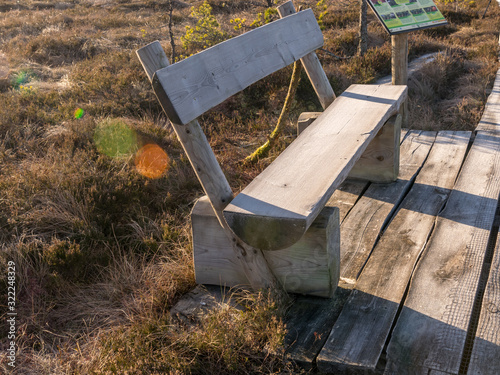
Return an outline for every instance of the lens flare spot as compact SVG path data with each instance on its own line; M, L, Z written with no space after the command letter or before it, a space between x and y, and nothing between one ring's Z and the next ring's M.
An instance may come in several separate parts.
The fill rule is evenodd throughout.
M134 130L129 127L126 123L119 119L109 119L100 123L97 127L94 133L94 141L99 152L111 157L118 158L123 158L130 157L137 149L137 136Z
M170 160L167 154L162 148L155 144L147 144L139 150L136 156L135 160L135 164L138 172L144 176L148 178L155 179L161 177L169 168Z
M74 113L74 118L76 119L80 119L82 118L84 114L84 110L80 108L77 108Z

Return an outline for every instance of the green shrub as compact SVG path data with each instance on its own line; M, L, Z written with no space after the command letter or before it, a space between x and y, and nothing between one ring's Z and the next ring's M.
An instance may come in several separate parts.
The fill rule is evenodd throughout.
M252 22L250 26L253 27L259 27L271 22L279 18L278 11L274 8L269 8L263 13L258 13L256 19Z
M189 54L210 47L223 41L229 37L220 27L220 25L212 13L212 8L209 3L206 1L197 8L193 7L192 8L190 16L195 18L197 21L195 27L186 26L186 34L181 37L182 46Z

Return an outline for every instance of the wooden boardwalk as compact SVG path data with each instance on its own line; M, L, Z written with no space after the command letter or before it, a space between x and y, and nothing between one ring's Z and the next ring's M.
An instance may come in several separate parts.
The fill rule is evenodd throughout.
M500 374L500 253L498 200L500 192L500 75L497 79L484 114L475 132L445 131L435 132L407 131L402 134L400 175L397 181L387 185L347 181L335 192L328 205L340 208L341 232L341 283L332 300L299 296L288 315L287 357L307 368L314 368L323 373L404 374Z

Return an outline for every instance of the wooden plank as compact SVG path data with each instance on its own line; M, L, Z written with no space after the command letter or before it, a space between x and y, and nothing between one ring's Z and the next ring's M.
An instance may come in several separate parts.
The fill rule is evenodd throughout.
M399 179L392 184L372 184L342 223L341 228L341 284L347 287L352 287L356 281L358 275L369 256L387 220L404 197L411 186L415 177L424 163L433 144L436 136L436 132L411 132L405 139L401 146L401 161Z
M224 210L224 217L236 235L249 245L266 250L275 250L288 247L299 240L324 206L335 190L346 177L353 166L382 126L391 117L398 112L400 103L405 99L407 90L405 86L352 85L328 107L326 111L312 124L268 167L247 186Z
M287 321L288 332L285 338L287 346L287 357L307 369L311 368L313 363L326 340L334 323L341 311L351 291L352 285L347 288L338 287L331 300L315 300L306 296L299 296L289 311ZM401 149L402 153L402 167L405 171L412 166L418 169L420 159L424 160L435 137L434 132L430 135L424 133L420 142L416 142L421 131L411 131L409 137L404 141ZM360 181L346 180L335 192L328 203L328 206L340 207L340 221L343 221L365 190L367 183ZM341 226L341 238L347 234ZM426 149L425 153L420 153ZM372 190L370 194L374 195Z
M306 296L298 296L296 300L289 310L285 319L287 330L285 341L286 358L291 361L308 370L313 367L313 363L317 355L323 346L335 321L340 313L345 302L351 290L338 287L333 297L329 299L322 299Z
M500 239L497 239L495 250L492 261L489 275L484 295L477 329L468 369L468 374L472 375L479 374L494 374L500 372Z
M215 210L222 211L233 198L233 194L228 182L197 120L195 120L185 126L181 126L174 123L172 125L181 143L200 182L213 205ZM136 52L151 82L152 81L154 72L169 65L169 61L158 40L140 49Z
M424 166L418 175L413 186L403 201L397 213L383 234L357 281L356 285L334 326L326 343L317 359L318 368L325 373L346 370L368 370L375 371L413 269L433 227L436 216L445 203L454 184L467 149L471 132L439 132Z
M164 108L170 120L178 124L186 124L238 92L270 74L285 67L323 45L323 37L312 10L307 10L291 15L248 32L219 44L156 72L153 83L156 94L164 104Z
M445 208L439 215L435 229L412 278L407 298L390 340L387 351L388 367L396 374L411 373L414 368L424 367L454 374L458 373L470 318L478 286L478 282L500 192L500 134L479 132L476 137Z
M235 237L222 216L222 211L233 198L232 191L224 174L197 120L193 120L188 124L183 126L172 122L172 126L204 190L208 197L221 226L232 244L233 250L240 262L243 272L251 286L256 289L270 286L277 282L268 265L260 249L252 249ZM151 82L153 78L150 73L169 65L168 59L159 42L154 42L137 51L137 55L143 66ZM164 105L159 97L162 107Z
M286 291L323 297L332 297L338 284L340 264L338 208L327 207L322 212L301 240L289 248L271 252L264 252L265 257L272 271ZM195 273L196 283L229 286L244 285L248 283L236 253L233 250L232 242L224 232L207 198L202 196L196 203L191 214Z
M324 110L335 100L336 96L315 52L312 52L301 58L301 62L322 106ZM288 1L277 8L281 18L294 14L296 11L292 1Z
M500 70L497 70L496 76L493 88L490 94L486 103L484 111L480 121L476 129L478 131L500 131Z
M367 181L363 181L348 179L346 179L335 191L330 199L327 203L326 206L339 208L339 220L341 224L342 222L359 199L368 186L369 183Z
M398 177L400 161L400 140L401 124L402 118L400 114L389 119L379 131L375 137L370 143L360 158L355 164L348 177L368 180L372 182L383 183L389 183L395 181Z

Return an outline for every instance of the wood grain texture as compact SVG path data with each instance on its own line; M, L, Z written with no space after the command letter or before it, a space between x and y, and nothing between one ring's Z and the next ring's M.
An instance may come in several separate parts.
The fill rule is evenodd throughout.
M268 24L221 43L156 72L153 82L155 92L165 104L164 109L171 121L180 124L187 124L205 112L252 84L272 73L287 66L323 45L323 37L312 10L308 9Z
M354 289L335 324L327 341L317 359L318 368L325 373L346 370L375 370L413 269L433 227L436 216L445 203L454 184L467 149L471 132L439 132L425 164L418 175L413 186L403 201L398 211L373 251L357 281Z
M436 132L429 132L411 131L401 144L401 161L399 179L391 184L372 184L341 224L341 286L352 287L356 281L359 273L367 260L385 224L406 194L425 161L434 142L436 136Z
M336 96L315 52L312 52L301 58L301 62L324 110L335 100ZM281 18L294 14L296 12L292 1L288 1L277 8Z
M403 34L391 35L391 41L392 55L391 59L392 83L394 85L406 85L408 81L408 33L401 33ZM406 128L408 125L408 103L406 99L402 106L401 112L402 118L402 127Z
M164 68L170 65L167 57L159 41L155 41L137 50L136 53L147 75L150 82L152 82L155 72L160 69Z
M338 209L334 208L325 208L301 240L290 248L271 252L263 252L271 270L285 290L291 292L331 298L338 284L340 263ZM244 285L248 283L243 270L233 250L231 241L224 232L207 198L207 196L199 199L195 205L191 215L196 283L229 286Z
M476 129L478 131L500 131L500 69L497 73L492 91L489 96L482 116L480 121Z
M391 35L392 51L392 63L391 67L392 73L392 85L406 85L408 80L408 33L401 33L403 34Z
M286 322L288 330L285 340L287 358L292 361L307 369L312 368L313 363L324 344L352 289L348 288L338 287L331 300L322 300L304 296L299 296L288 312ZM340 221L341 223L366 189L367 182L362 181L346 180L333 194L327 205L338 207L340 211ZM402 158L410 165L412 158L409 154L415 153L421 143L414 142L413 138L419 135L421 131L411 131L407 143L416 143L413 147L402 147Z
M500 372L500 239L497 238L497 242L491 265L490 273L487 282L475 338L468 371L468 375L478 375L495 374Z
M402 117L399 115L388 120L380 130L353 167L348 177L355 179L361 179L379 183L388 183L396 180L399 172L399 165L401 130ZM321 112L305 112L300 114L297 123L297 133L300 134L321 115Z
M354 180L350 179L346 179L335 191L327 203L326 206L339 208L339 215L340 223L342 223L345 218L367 188L369 184L367 181Z
M232 191L207 139L197 120L195 120L184 126L172 123L173 128L176 133L183 148L205 192L209 198L215 210L220 212L233 198ZM158 40L136 51L138 57L151 82L155 72L160 69L167 67L169 63L168 59ZM160 104L164 104L160 99Z
M226 220L236 235L249 245L266 250L275 250L288 247L299 240L324 206L335 190L346 177L353 166L382 126L388 119L398 112L400 104L406 97L407 90L405 86L352 85L328 107L326 111L312 124L267 168L248 185L224 210Z
M350 172L348 177L367 180L379 183L389 183L397 180L399 171L400 159L400 138L402 115L397 115L389 119L379 131L375 137L370 143Z
M171 123L204 190L208 197L220 224L226 236L230 240L235 255L239 262L249 284L256 289L278 284L264 257L261 250L251 248L236 238L228 226L222 214L222 210L233 198L232 191L208 142L197 120L193 120L188 125L180 125ZM168 65L168 60L159 42L154 42L138 51L137 54L150 80L152 79L150 74ZM166 104L158 97L163 108Z
M320 116L322 112L304 112L299 115L299 117L297 121L297 135L299 135L312 123Z
M285 354L287 359L299 365L306 370L312 369L314 360L326 341L332 327L340 313L350 291L342 288L337 288L332 298L327 299L323 299L307 296L297 296L297 298L287 313L285 321L287 328L287 332L285 338Z
M400 374L412 373L414 368L425 367L435 370L458 374L470 317L477 291L479 278L500 192L500 133L478 133L467 157L454 189L451 193L446 206L439 216L432 236L413 275L407 298L394 330L387 350L388 364L393 373Z

